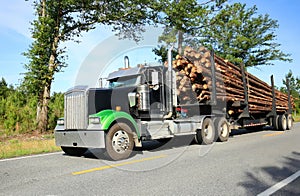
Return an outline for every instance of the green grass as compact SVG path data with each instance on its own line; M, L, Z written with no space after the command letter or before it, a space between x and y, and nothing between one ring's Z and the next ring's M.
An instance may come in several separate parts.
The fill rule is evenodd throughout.
M294 122L300 122L300 116L293 116L294 120Z
M60 151L61 149L55 145L55 142L53 138L49 139L46 139L42 138L42 139L22 140L15 139L11 139L7 141L4 141L0 142L0 159L16 157L36 154L53 152Z

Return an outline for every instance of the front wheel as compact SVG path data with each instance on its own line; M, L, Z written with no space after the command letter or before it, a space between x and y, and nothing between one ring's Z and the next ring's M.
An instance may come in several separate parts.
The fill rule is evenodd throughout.
M215 130L213 121L209 118L207 118L203 121L201 130L197 130L197 132L195 136L195 141L199 144L206 144L204 145L212 144L215 140L216 131Z
M111 127L106 135L106 152L107 156L113 160L119 160L128 158L131 154L134 146L133 135L131 128L126 124L124 123L116 123Z
M73 147L67 147L61 146L61 149L67 154L73 156L82 156L87 150L87 148Z

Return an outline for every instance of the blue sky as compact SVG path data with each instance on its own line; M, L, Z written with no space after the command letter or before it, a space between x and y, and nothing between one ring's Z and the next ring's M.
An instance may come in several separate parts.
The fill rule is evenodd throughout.
M20 54L27 50L32 40L30 37L30 22L34 17L31 1L15 0L1 1L0 12L0 78L4 77L9 84L17 85L22 77L21 73L25 72L23 66L27 59ZM300 1L298 0L240 0L239 2L246 3L249 6L257 5L259 13L263 14L268 13L272 19L278 20L279 28L276 32L277 36L277 42L281 44L281 49L286 53L290 53L293 59L292 63L274 61L275 66L261 66L249 69L249 72L269 83L269 78L272 73L275 77L275 84L282 87L282 80L290 68L296 77L300 75ZM65 91L69 88L74 85L78 72L86 60L87 56L104 40L110 37L112 34L109 27L100 26L89 33L84 33L80 43L66 43L67 48L68 62L69 66L65 69L63 73L59 73L55 76L55 80L52 87L52 91ZM142 63L151 61L154 56L143 58L140 53L138 58L131 61L133 65L138 62ZM123 64L123 58L119 57L111 61L111 65L118 66ZM239 1L229 0L230 3Z

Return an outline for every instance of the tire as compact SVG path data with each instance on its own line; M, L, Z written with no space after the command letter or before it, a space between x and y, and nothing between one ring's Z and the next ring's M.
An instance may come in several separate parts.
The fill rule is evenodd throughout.
M277 115L273 117L272 126L275 130L279 130L278 122L279 120L279 115Z
M279 115L278 120L278 130L285 131L287 128L287 120L285 115Z
M73 147L67 147L61 146L61 149L67 154L73 156L82 156L87 150L87 148Z
M206 145L211 144L215 141L216 135L216 133L213 122L210 118L207 118L203 121L201 130L197 130L195 137L195 141L199 144L203 144Z
M134 146L133 135L131 128L126 124L124 123L115 123L109 130L106 135L105 142L106 140L106 154L110 159L115 160L119 160L128 158L131 154Z
M223 117L219 117L221 118L215 118L214 120L214 124L216 131L216 139L215 139L216 141L225 142L227 141L229 137L230 130L227 120Z
M293 127L293 119L291 114L287 114L286 117L287 121L287 125L286 129L289 130L291 130Z

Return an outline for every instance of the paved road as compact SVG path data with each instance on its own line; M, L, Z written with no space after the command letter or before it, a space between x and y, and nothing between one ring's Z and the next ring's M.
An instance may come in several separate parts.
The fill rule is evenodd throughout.
M284 132L279 132L268 130L252 132L239 131L232 135L227 143L218 143L208 146L202 146L194 144L186 145L190 138L178 138L164 145L158 142L146 143L144 149L138 149L133 157L127 160L115 162L110 162L103 157L100 150L92 150L83 157L74 157L68 156L61 152L52 154L0 161L0 195L123 195L252 195L256 195L278 185L286 179L300 170L300 124L296 124L293 130ZM300 176L296 179L287 185L283 184L281 188L274 195L300 195Z

